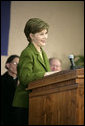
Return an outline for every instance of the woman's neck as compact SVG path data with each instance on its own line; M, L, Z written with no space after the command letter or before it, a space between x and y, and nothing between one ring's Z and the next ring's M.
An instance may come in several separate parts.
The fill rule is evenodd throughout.
M40 46L39 46L34 42L32 42L35 47L39 53L40 51L41 53L41 50Z

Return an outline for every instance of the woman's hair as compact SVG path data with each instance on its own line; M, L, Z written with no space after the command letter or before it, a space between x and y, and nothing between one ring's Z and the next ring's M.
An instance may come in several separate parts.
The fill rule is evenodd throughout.
M47 23L42 20L38 18L32 18L28 20L25 26L24 31L26 37L29 42L31 42L31 39L29 34L31 33L36 34L34 33L40 32L45 29L47 30L48 33L48 31L49 25Z
M11 63L15 58L19 58L19 56L17 55L11 55L11 57L10 55L6 61L5 66L6 69L8 69L6 65L7 63Z

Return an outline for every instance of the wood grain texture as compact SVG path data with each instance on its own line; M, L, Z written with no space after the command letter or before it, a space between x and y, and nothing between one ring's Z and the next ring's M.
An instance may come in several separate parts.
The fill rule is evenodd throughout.
M83 68L81 69L64 71L51 75L40 80L34 81L36 82L31 82L28 86L28 90L32 91L29 94L29 125L84 125L84 70Z

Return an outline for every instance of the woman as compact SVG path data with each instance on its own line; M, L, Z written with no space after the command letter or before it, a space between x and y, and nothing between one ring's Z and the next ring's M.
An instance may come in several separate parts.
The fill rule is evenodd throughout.
M39 79L45 76L46 74L46 72L50 71L49 61L45 53L42 48L44 46L45 46L47 38L48 38L48 29L49 27L47 23L42 20L38 18L32 18L28 20L25 26L24 31L25 34L27 39L29 42L28 46L22 51L19 62L18 67L18 76L20 83L16 90L15 97L14 96L13 106L15 106L16 107L17 115L18 116L17 119L18 124L28 124L28 91L26 89L28 86L29 82Z
M14 118L15 112L14 107L12 107L12 104L15 91L16 87L18 83L17 72L17 65L19 61L19 56L17 55L13 55L9 56L6 62L5 67L7 70L1 77L1 87L2 85L1 90L1 124L3 125L7 124L5 125L10 125L14 124L15 120L15 116Z

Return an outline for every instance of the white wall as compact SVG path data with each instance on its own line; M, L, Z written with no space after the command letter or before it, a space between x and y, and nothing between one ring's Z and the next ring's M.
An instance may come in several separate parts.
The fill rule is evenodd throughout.
M26 47L28 43L24 34L24 27L27 20L31 18L36 17L40 18L46 21L50 26L49 30L49 34L46 46L45 45L44 49L48 56L48 58L55 56L61 59L62 61L63 69L68 69L70 64L69 60L68 59L68 55L71 54L77 55L78 54L84 54L84 2L82 1L11 1L11 19L10 24L9 41L8 56L7 56L1 56L1 74L2 74L6 71L4 67L5 62L7 58L7 57L12 54L16 54L20 55L21 51Z

